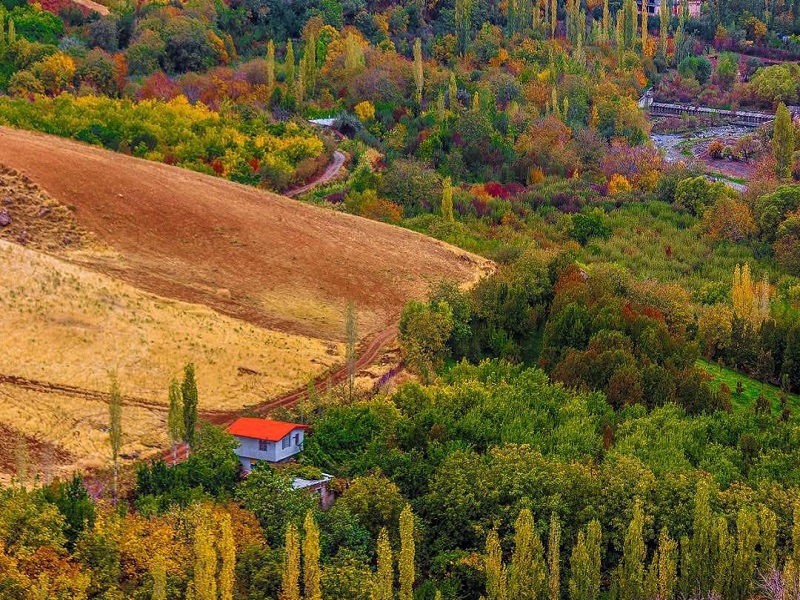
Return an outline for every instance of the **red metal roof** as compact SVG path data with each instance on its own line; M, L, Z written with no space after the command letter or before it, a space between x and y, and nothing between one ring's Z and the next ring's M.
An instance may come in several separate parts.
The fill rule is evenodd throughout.
M237 436L275 442L279 441L296 429L308 429L307 425L284 422L258 418L239 418L226 429L227 433Z

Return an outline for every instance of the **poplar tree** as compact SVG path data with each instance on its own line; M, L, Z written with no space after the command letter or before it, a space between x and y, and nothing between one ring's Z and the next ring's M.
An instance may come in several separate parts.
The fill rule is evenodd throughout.
M660 532L657 549L653 555L647 574L645 587L646 599L671 600L675 593L675 582L677 578L677 543L671 539L665 527Z
M590 577L589 596L590 600L596 600L600 595L601 571L601 558L602 530L599 520L593 519L588 525L586 539L587 551L589 558L589 573Z
M457 93L458 91L456 78L455 73L451 71L449 77L448 93L449 95L449 107L451 111L455 111L457 104Z
M602 23L602 43L609 43L610 37L611 23L611 19L609 5L608 0L604 0L603 8Z
M591 600L590 591L590 560L584 534L583 531L579 531L576 544L573 548L570 560L570 577L568 582L569 596L571 600Z
M13 19L9 19L8 26L8 35L7 39L9 44L15 43L16 39L15 25Z
M549 596L549 600L559 600L560 596L560 547L561 527L559 519L556 513L552 513L551 515L548 539Z
M640 502L638 498L634 506L633 516L628 528L624 541L622 562L619 568L619 600L639 600L643 597L644 581L644 563L646 552L642 531L644 519Z
M453 191L451 183L451 179L449 176L444 179L441 207L441 212L443 220L447 222L451 222L454 220L453 213Z
M791 116L785 104L782 101L778 106L773 124L774 130L773 129L772 149L776 164L775 170L776 176L780 179L790 179L793 161L794 145L794 131Z
M233 534L230 514L224 514L220 522L220 538L219 549L221 561L219 579L219 600L233 600L233 594L235 579L236 549Z
M377 542L377 569L374 587L374 600L393 600L393 593L394 577L392 553L391 547L387 530L383 527L379 534Z
M525 508L520 511L515 523L514 548L508 574L508 587L509 597L518 600L537 600L545 597L547 588L547 569L544 557L544 549L538 535L535 533L533 517L529 509Z
M487 536L484 563L486 575L486 600L508 600L507 575L505 567L502 560L502 551L497 530L493 529Z
M716 548L715 552L716 558L713 568L713 576L712 591L719 597L729 597L731 585L732 574L735 551L735 542L729 532L727 519L723 516L719 516L716 521L716 525L714 529L714 536Z
M177 462L177 447L179 443L185 439L185 426L183 410L183 401L181 393L181 388L177 378L173 377L170 382L168 395L169 403L167 422L169 438L172 445L173 455L173 464Z
M771 571L777 568L777 556L776 552L777 536L778 527L775 513L762 505L759 510L759 524L760 530L759 551L759 572L766 573Z
M399 600L413 600L413 587L416 576L415 570L414 518L410 505L407 504L400 515L399 523L401 547L399 557L399 581L400 587Z
M284 62L284 66L286 89L286 95L291 99L295 99L295 60L293 44L291 39L287 40L285 59Z
M466 52L471 30L472 22L472 0L455 0L455 23L458 47L459 53L463 56Z
M641 14L641 37L642 53L642 57L648 56L647 50L648 40L648 17L647 13L646 0L642 0L643 4Z
M415 93L415 97L417 104L421 106L422 102L423 89L424 85L424 75L421 42L420 38L416 38L414 43L413 52L413 71L416 90Z
M353 398L355 376L356 370L358 333L357 335L357 315L353 301L349 300L346 305L345 324L345 344L348 390L348 398L351 402Z
M445 110L445 102L444 91L440 89L437 98L437 118L440 123L444 121L446 115Z
M214 546L214 535L207 521L211 515L205 514L200 520L195 530L194 549L195 557L193 583L195 600L217 600L217 589L216 578L217 556Z
M792 542L792 559L797 567L800 568L800 500L795 502L793 509L793 522L791 534Z
M298 104L302 104L305 100L306 92L306 55L303 55L300 60L298 67L297 81L295 87L295 99Z
M282 572L280 600L300 600L300 549L299 534L295 525L291 522L287 527L285 536L284 557L284 563Z
M737 516L736 527L737 531L736 552L734 560L732 593L730 597L738 600L742 600L750 596L756 571L756 549L759 539L759 530L758 523L755 513L751 510L742 507Z
M5 25L4 21L1 16L0 19L0 44L3 44L5 40Z
M275 83L275 48L273 40L271 39L267 43L266 66L266 83L268 90L268 92L271 96Z
M184 375L181 387L181 393L183 404L184 432L184 441L191 447L194 441L198 410L198 394L195 377L194 365L191 363L187 363L184 368Z
M659 51L664 61L667 62L667 48L668 30L670 19L668 0L661 0L659 12Z
M480 96L478 91L476 90L473 95L472 101L472 105L471 107L473 112L479 112L480 110Z
M710 504L710 486L705 480L701 480L698 484L695 496L695 502L692 531L692 536L689 544L688 569L689 567L688 593L706 595L712 590L712 570L716 560L712 538L713 522Z
M151 600L167 600L166 579L166 570L164 558L160 553L154 559L151 568L151 575L153 579L153 590Z
M109 402L109 437L111 449L113 465L113 503L116 505L118 494L118 458L122 443L122 399L116 375L112 373Z
M305 77L306 93L308 97L312 97L316 88L317 66L317 61L316 54L317 44L315 36L311 34L308 39L304 50L305 66Z
M555 38L555 34L557 26L557 0L550 0L550 26L551 38Z
M313 517L312 511L310 509L306 515L304 523L304 538L302 543L303 559L304 587L304 596L305 600L322 600L321 583L320 556L320 546L319 531Z
M364 65L364 51L355 35L350 31L345 39L345 70L348 76L354 74L358 69Z

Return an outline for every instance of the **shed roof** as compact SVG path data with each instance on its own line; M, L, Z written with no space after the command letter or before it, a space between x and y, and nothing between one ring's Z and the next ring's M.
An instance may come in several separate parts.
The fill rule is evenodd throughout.
M239 418L226 429L228 433L236 436L276 442L281 440L293 431L297 429L308 429L307 425L257 418Z

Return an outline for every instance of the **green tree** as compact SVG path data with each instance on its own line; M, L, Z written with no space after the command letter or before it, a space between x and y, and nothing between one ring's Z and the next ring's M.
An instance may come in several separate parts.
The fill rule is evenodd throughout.
M413 600L413 589L415 578L415 553L414 530L414 517L410 505L407 504L401 513L399 521L401 546L398 561L399 565L399 581L400 587L399 600Z
M197 422L198 406L198 394L196 382L194 365L189 363L184 366L184 375L181 387L181 395L183 403L184 433L184 441L191 447L195 439L195 430Z
M548 594L548 579L543 546L539 537L535 532L533 516L530 510L526 508L521 510L514 526L514 548L508 572L508 585L509 597L516 600L543 600Z
M286 93L286 97L291 101L295 101L295 60L293 44L291 39L287 40L284 66Z
M673 600L675 593L675 585L677 578L677 543L671 539L665 526L660 533L657 548L653 556L646 576L645 597L654 600Z
M400 345L409 366L423 376L426 381L430 381L436 371L443 363L446 356L447 342L452 332L453 324L452 310L446 302L442 301L435 304L429 304L416 301L411 301L405 306L400 318L399 333Z
M322 600L320 558L320 535L311 510L306 513L304 525L304 538L302 543L303 559L304 589L304 596L305 600Z
M737 515L736 527L737 531L736 550L732 572L733 576L733 585L731 598L738 600L743 600L750 597L756 573L756 550L759 539L759 529L756 514L750 509L742 507Z
M347 369L348 393L349 400L352 401L353 397L356 369L358 336L357 331L357 315L354 304L351 300L347 302L345 318L346 365Z
M776 163L776 176L780 179L790 179L793 161L794 145L794 131L791 116L785 104L782 101L778 106L773 124L774 128L773 133L772 145L773 153Z
M122 443L122 398L118 382L115 374L111 374L111 386L109 400L109 437L111 449L113 466L113 502L116 504L118 492L118 458Z
M422 53L421 42L420 38L416 38L414 43L413 52L414 61L413 64L413 69L415 85L415 98L418 105L421 105L424 83L424 74Z
M701 480L698 484L695 496L695 502L692 529L692 535L688 549L688 583L688 593L706 595L712 590L713 582L713 569L717 556L714 551L713 536L714 523L710 505L710 487L707 481Z
M167 422L169 438L172 445L173 460L173 464L177 462L177 447L179 443L185 439L185 426L183 410L183 401L180 384L175 377L170 382L168 396L169 400Z
M275 85L275 48L273 40L271 38L267 44L266 63L266 83L269 95L271 95Z
M583 530L579 531L576 544L573 549L570 561L570 576L568 584L569 596L571 600L590 600L590 560Z
M451 222L454 220L453 215L453 189L451 183L451 179L449 176L444 179L441 206L441 212L443 220L447 222Z
M670 19L670 5L667 0L661 0L659 12L659 53L665 62L667 61L667 51L668 31Z
M549 600L559 600L560 596L560 549L561 527L560 521L556 513L552 513L551 515L548 539Z
M642 511L641 502L637 499L634 508L633 517L629 525L624 541L622 562L619 568L619 600L639 600L643 597L644 587L644 563L646 555L646 548L643 537L644 516Z
M455 0L455 14L454 12L456 33L459 53L463 55L466 53L468 42L469 44L472 25L472 0ZM451 97L451 106L453 101Z

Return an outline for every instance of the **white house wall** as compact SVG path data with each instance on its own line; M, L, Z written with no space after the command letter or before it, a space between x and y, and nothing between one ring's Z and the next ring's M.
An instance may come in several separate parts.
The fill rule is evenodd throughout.
M269 462L279 462L297 454L302 450L304 438L304 429L297 429L292 431L289 435L291 441L290 445L286 449L282 448L282 442L267 442L267 450L263 451L259 449L259 440L251 438L236 436L239 442L239 446L234 451L236 455L240 457L243 468L248 472L250 469L250 460L265 460ZM299 438L295 441L296 434Z

